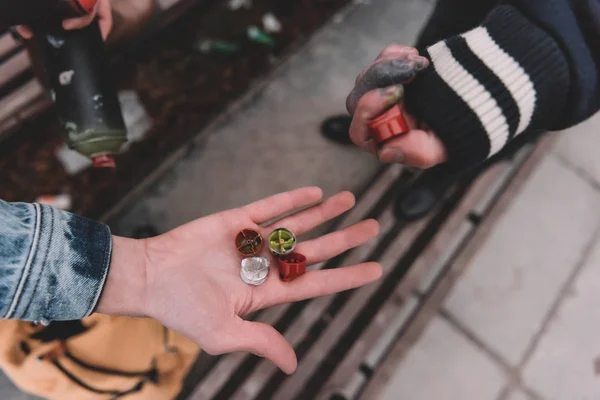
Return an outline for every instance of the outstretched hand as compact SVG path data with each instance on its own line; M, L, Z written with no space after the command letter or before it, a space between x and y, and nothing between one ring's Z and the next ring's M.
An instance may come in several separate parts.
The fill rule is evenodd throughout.
M319 188L304 188L273 196L249 205L202 218L158 237L141 241L116 238L111 269L98 310L107 313L150 316L195 341L209 354L220 354L237 351L247 351L271 360L287 374L296 370L297 362L294 350L281 334L269 325L243 320L249 313L279 304L299 301L355 288L372 282L381 276L381 267L375 262L329 270L311 271L291 282L283 282L279 279L276 262L264 248L260 255L270 258L271 270L265 284L256 287L245 284L240 277L240 257L234 244L234 237L241 229L256 229L265 239L273 228L285 227L301 235L352 208L355 202L353 194L346 192L338 194L313 207L283 219L268 228L261 225L290 211L310 205L321 200L323 194ZM345 229L298 244L296 251L306 256L308 265L319 263L364 243L378 234L378 222L368 219ZM133 255L143 253L143 263ZM127 265L125 270L119 264Z
M350 131L350 137L357 146L377 156L382 163L400 163L408 166L422 168L429 168L446 161L447 157L446 150L443 144L433 131L403 110L411 131L390 140L379 147L371 138L368 124L393 106L402 102L404 94L404 85L409 84L418 74L429 66L429 60L419 55L418 49L397 45L393 45L385 48L373 63L357 77L355 86L347 99L347 109L353 119Z

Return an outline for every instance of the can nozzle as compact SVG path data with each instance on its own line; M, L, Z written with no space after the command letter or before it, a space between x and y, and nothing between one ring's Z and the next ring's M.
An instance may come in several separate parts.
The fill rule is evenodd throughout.
M102 156L97 156L92 159L94 168L109 168L113 169L116 168L116 163L114 157L111 155L100 155Z
M394 107L379 117L369 123L369 126L373 140L378 144L382 143L396 136L402 135L410 130L401 108L399 105L395 105Z
M98 20L81 29L67 31L59 24L37 27L36 37L41 42L48 78L54 95L56 111L63 125L66 142L70 148L91 159L95 168L115 168L115 155L120 153L122 146L127 140L127 132L117 92L114 87L104 51L104 44L98 22ZM92 6L92 2L80 2L79 4Z

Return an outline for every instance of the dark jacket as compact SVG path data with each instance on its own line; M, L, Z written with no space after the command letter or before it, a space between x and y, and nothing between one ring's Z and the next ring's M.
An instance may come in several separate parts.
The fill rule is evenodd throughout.
M506 0L495 5L480 25L464 33L447 38L421 50L431 60L432 66L406 87L406 106L415 116L429 124L444 143L449 153L449 165L454 169L463 169L475 166L497 153L518 136L526 136L534 132L559 130L570 127L588 118L600 108L600 0ZM457 8L466 4L465 0L446 1L444 6L448 8L452 2Z

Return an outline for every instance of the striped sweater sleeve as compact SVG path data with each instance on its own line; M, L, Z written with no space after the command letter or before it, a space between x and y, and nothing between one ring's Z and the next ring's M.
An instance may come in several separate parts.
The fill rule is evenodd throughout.
M454 170L461 170L477 165L501 150L515 137L534 130L551 130L561 124L568 101L571 84L571 76L569 60L560 44L548 30L533 21L513 5L502 5L493 10L481 26L463 34L441 41L426 49L423 53L431 60L431 67L406 88L406 105L409 111L432 128L443 142L449 155L449 167Z

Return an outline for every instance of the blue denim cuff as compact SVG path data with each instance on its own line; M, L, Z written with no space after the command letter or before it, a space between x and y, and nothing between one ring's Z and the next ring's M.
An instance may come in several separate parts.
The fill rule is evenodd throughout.
M103 224L43 205L34 204L35 216L35 224L25 263L10 307L5 318L45 322L59 320L72 320L84 318L92 313L95 308L103 288L108 272L111 258L112 238L109 228Z

